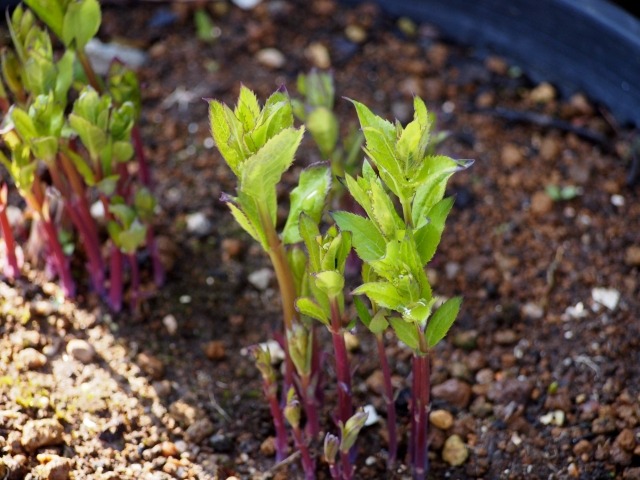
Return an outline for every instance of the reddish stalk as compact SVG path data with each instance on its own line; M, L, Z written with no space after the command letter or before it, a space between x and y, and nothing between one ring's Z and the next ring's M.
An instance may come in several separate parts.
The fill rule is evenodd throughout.
M284 416L277 397L277 386L273 383L263 380L263 390L267 398L271 414L273 419L276 436L276 463L283 461L286 457L289 449L287 431Z
M17 248L10 223L7 214L8 189L6 184L2 184L0 188L0 229L5 245L5 251L6 259L4 267L4 272L7 277L14 279L20 275L20 263L17 256L16 251Z
M152 264L154 282L159 288L165 283L165 270L160 257L152 227L151 224L147 226L146 242Z
M305 480L315 480L316 476L314 471L316 470L314 461L310 454L308 447L304 440L302 431L300 428L292 427L294 441L297 447L301 454L301 460L305 476Z
M151 175L149 167L144 150L140 129L138 125L134 125L132 132L132 139L136 156L138 160L140 178L143 184L150 189L152 188Z
M387 411L387 426L389 438L389 450L387 463L388 467L392 467L395 463L397 455L397 437L396 412L394 400L393 386L391 380L391 373L385 350L383 335L376 335L378 354L383 375L384 387L384 391L383 395Z
M413 398L411 411L412 415L411 442L411 458L413 469L413 480L425 480L428 469L428 454L427 435L428 423L430 367L428 354L414 352L412 363L413 376L412 389L412 396Z
M121 251L113 242L111 246L110 270L109 304L112 310L116 312L120 311L122 307L123 283L123 256Z
M76 293L76 287L71 274L69 262L63 251L57 235L57 230L52 220L43 218L42 221L47 237L49 249L52 256L53 264L58 274L65 297L70 298L74 298Z
M128 257L130 268L131 277L130 282L130 304L132 312L136 312L138 307L139 301L140 280L139 269L137 260L135 252L127 255Z
M342 319L337 299L330 299L331 305L331 332L335 356L336 375L338 382L338 419L345 424L352 415L353 411L351 393L351 375L346 346L342 329Z

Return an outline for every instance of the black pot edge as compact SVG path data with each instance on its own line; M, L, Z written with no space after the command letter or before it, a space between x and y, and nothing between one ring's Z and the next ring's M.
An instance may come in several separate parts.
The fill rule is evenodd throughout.
M432 24L439 28L445 37L460 43L488 49L515 62L533 79L551 81L564 93L581 91L607 107L620 123L640 124L640 22L623 10L604 0L373 0L391 15L405 16ZM358 4L360 0L341 0L345 3Z

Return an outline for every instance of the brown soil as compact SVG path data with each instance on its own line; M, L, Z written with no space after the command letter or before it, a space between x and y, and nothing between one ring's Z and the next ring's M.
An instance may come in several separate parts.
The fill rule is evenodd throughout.
M209 3L221 35L213 45L197 40L189 10L184 4L172 6L180 20L165 27L149 27L149 21L168 5L106 8L101 38L124 39L151 54L140 74L144 95L143 133L154 170L156 191L162 210L157 226L167 263L174 263L165 288L152 294L139 313L112 316L87 293L75 304L61 301L56 287L44 282L0 283L2 299L0 333L0 467L12 478L56 478L53 473L70 469L73 479L266 478L303 478L296 459L281 467L273 467L272 426L256 369L242 351L250 345L267 340L280 325L275 281L262 291L248 282L249 274L269 266L265 256L236 226L218 196L235 188L229 171L209 141L206 96L234 103L241 81L264 98L283 82L294 95L296 75L314 66L308 46L319 43L328 49L339 95L360 100L384 116L408 120L413 93L423 97L439 118L439 127L452 133L441 149L455 158L475 158L475 166L455 177L449 190L458 197L431 272L438 294L465 296L461 316L446 340L433 351L433 409L447 409L455 418L448 430L430 427L432 478L640 478L640 286L640 205L638 188L626 184L632 150L631 136L582 96L560 99L552 88L533 86L516 69L495 56L481 61L471 51L444 43L433 28L422 24L412 36L374 7L343 8L331 0L266 2L249 12L223 2ZM408 478L410 474L403 461L391 473L386 470L384 421L363 431L359 446L357 478ZM354 352L356 404L372 403L383 416L374 343L360 328L360 346ZM402 432L401 459L406 451L409 352L390 341L387 349L395 375ZM444 441L456 433L466 443L470 456L461 466L452 467L441 457ZM50 445L38 447L28 430L45 428L31 420L58 418L64 433L49 425ZM188 214L202 212L212 225L211 233L199 236L186 229ZM547 185L577 186L582 193L571 200L552 201L545 191ZM277 48L286 58L282 67L268 67L255 54L267 47ZM71 339L85 339L96 352L86 358L74 349ZM347 124L356 120L348 102L338 100L336 109ZM299 156L299 166L319 159L309 144ZM596 289L606 289L618 302L601 306ZM319 478L329 478L325 463L319 462ZM328 408L334 405L333 390L325 395ZM328 409L323 426L333 429Z

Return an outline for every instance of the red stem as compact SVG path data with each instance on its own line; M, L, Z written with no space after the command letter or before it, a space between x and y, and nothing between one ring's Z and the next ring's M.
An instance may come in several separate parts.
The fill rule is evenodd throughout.
M338 386L339 420L345 424L352 415L351 380L351 375L346 346L342 329L342 321L337 299L331 299L331 332L335 356L336 372Z
M300 395L303 400L306 417L307 421L305 427L307 433L310 438L314 438L319 434L320 430L317 404L315 395L316 383L314 380L313 369L312 373L308 375L302 376L300 380L301 384Z
M136 312L138 307L139 302L140 280L139 269L137 260L135 252L128 255L128 260L129 260L131 276L130 283L130 303L132 312Z
M111 247L110 270L110 280L109 301L111 309L116 312L120 311L122 307L122 302L123 284L122 271L123 255L119 248L113 243Z
M15 241L9 220L6 211L6 205L0 205L0 228L5 245L6 262L5 265L4 272L9 278L14 279L20 275L20 270L16 252L16 246Z
M303 468L305 475L305 480L315 480L316 477L315 472L315 463L304 440L301 429L299 428L293 428L293 434L295 443L297 447L301 454L301 460Z
M389 451L387 464L389 468L395 464L397 453L397 437L396 412L394 400L393 386L391 380L391 373L385 350L383 335L376 335L377 345L384 382L384 396L387 412L387 426L389 438Z
M277 388L274 384L268 383L265 381L263 384L263 389L269 404L271 414L273 419L276 436L276 463L280 462L286 458L288 451L288 442L287 433L284 416L276 394Z
M429 399L430 371L429 358L428 354L421 354L414 353L412 363L413 374L412 409L412 454L413 480L425 480L428 468L428 451L427 438Z
M139 166L139 173L142 184L151 189L152 187L151 176L148 163L144 152L143 143L139 126L134 124L132 131L132 139Z
M154 282L160 288L165 282L165 270L162 264L155 239L154 233L151 225L147 225L146 243L148 248L152 263Z
M67 298L71 298L75 297L76 290L74 281L73 281L68 260L63 251L58 238L56 228L51 220L44 219L42 220L46 234L47 234L50 253L53 257L53 263L57 271L64 294Z

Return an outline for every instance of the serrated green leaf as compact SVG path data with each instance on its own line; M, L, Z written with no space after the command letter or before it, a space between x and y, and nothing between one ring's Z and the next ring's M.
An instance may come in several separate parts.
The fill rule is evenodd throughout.
M360 297L353 297L354 306L355 306L358 316L364 325L368 328L371 322L372 318L371 314L367 306Z
M241 141L242 132L240 123L235 117L232 111L225 105L220 102L214 100L209 102L210 110L209 108L211 132L217 147L226 162L237 177L241 177L241 165L244 160L244 156L237 143Z
M260 107L256 96L253 91L243 85L242 84L240 91L237 105L234 111L235 115L241 123L245 132L249 132L255 127L257 119L260 114Z
M324 107L318 107L311 112L307 117L305 124L310 132L320 151L323 159L328 160L333 156L335 148L337 144L339 133L339 125L335 115L332 111Z
M53 161L58 151L58 138L51 136L44 137L33 138L30 144L35 157L48 163Z
M78 50L82 50L86 45L97 33L99 29L101 21L101 14L99 0L73 0L67 2L62 25L62 36L58 35L66 46L72 46Z
M330 298L336 298L343 292L345 281L344 276L336 270L328 270L326 271L318 272L313 275L316 287L324 293Z
M332 213L333 219L342 231L349 231L352 235L352 242L357 254L363 261L368 262L376 260L382 257L385 252L385 239L371 220L349 212L340 211Z
M147 230L146 226L140 223L138 219L135 219L128 228L121 231L118 236L116 241L120 250L127 254L133 254L145 242Z
M69 114L69 123L71 127L80 138L82 142L89 152L90 155L93 160L97 160L107 145L108 140L106 132L92 123L87 119L73 113Z
M427 342L430 348L434 347L438 343L444 338L457 317L462 301L462 297L453 297L440 306L429 320L427 324L426 335Z
M308 316L317 320L328 326L330 322L329 321L329 315L324 311L322 307L309 297L301 297L296 300L296 310L300 313L304 315Z
M371 301L385 308L398 311L403 308L405 301L395 286L388 282L371 282L361 285L352 292L355 295L367 295Z
M295 154L304 134L304 129L287 128L270 139L260 150L245 161L240 186L243 192L255 199L260 208L269 213L270 217L274 224L276 219L276 209L275 186L280 180L282 175L292 164Z
M317 239L320 235L319 227L317 222L303 212L300 214L298 226L299 233L305 244L309 255L309 266L311 272L315 272L320 271L320 265L321 261L320 254L320 248Z
M419 346L419 335L416 324L409 322L397 317L391 317L389 320L390 325L396 334L399 340L406 344L410 349L417 350Z
M299 231L299 222L300 214L303 212L312 219L316 224L320 221L324 207L327 195L331 187L331 173L329 165L325 164L315 164L303 170L300 176L298 184L290 194L290 204L289 215L282 233L283 242L287 244L295 243L303 241Z
M59 0L24 0L27 5L59 38L62 38L64 16L63 3Z
M11 119L18 134L19 134L23 141L28 142L36 138L39 135L32 119L27 112L20 108L14 107L11 111Z
M428 215L430 222L418 229L415 233L415 240L416 248L420 256L420 261L424 264L428 263L433 257L440 242L446 219L453 205L454 200L452 196L439 201L430 211Z
M263 236L258 234L257 228L260 228L254 226L242 210L232 203L228 202L227 201L227 205L230 209L233 216L236 221L252 238L260 243L264 249L268 249L268 244Z
M386 318L384 310L379 310L373 317L369 325L369 328L372 333L376 335L382 334L388 327L389 323Z
M371 194L370 196L373 219L385 238L394 238L396 231L403 229L404 224L395 209L393 202L389 196L378 182L371 182Z

